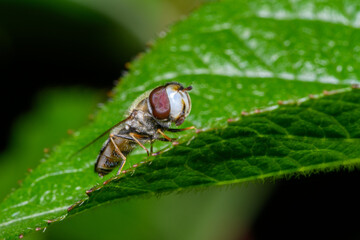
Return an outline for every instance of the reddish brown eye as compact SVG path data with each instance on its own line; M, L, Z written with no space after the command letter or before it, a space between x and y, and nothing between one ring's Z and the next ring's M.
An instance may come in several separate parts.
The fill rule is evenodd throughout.
M153 116L160 120L168 118L170 113L170 104L168 96L165 87L162 86L155 89L150 93L149 98L150 103L152 110Z

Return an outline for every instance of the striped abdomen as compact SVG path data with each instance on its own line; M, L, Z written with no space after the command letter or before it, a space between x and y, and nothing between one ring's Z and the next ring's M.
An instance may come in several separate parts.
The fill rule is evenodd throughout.
M123 160L119 154L115 151L115 147L111 141L110 139L107 139L104 144L97 158L95 166L95 171L100 175L98 176L103 176L109 173L123 161ZM136 144L136 143L130 140L119 138L114 139L114 140L119 149L125 157L135 148Z

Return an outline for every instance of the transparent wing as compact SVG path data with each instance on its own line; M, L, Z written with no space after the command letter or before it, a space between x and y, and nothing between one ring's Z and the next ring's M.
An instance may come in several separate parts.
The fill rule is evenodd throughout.
M110 128L108 129L100 135L90 142L78 150L69 157L71 158L83 151L83 150L87 148L91 145L93 144L105 135L109 133L112 129L122 124L128 120L132 118L132 115L129 116L123 120L119 122Z

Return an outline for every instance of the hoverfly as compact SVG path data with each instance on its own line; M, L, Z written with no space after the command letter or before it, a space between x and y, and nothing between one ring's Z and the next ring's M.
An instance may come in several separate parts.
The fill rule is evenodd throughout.
M120 165L116 175L120 175L128 154L138 145L146 151L148 156L153 154L153 142L157 140L164 141L174 141L164 133L164 131L177 132L195 128L191 127L180 129L174 129L170 128L173 122L177 126L182 124L191 111L191 100L188 92L193 88L190 86L185 88L180 83L174 82L168 83L146 92L137 98L130 107L126 118L115 125L86 146L84 148L91 144L109 132L109 137L104 143L97 157L95 165L95 171L101 177L111 172L116 167ZM143 144L148 142L150 143L150 152Z

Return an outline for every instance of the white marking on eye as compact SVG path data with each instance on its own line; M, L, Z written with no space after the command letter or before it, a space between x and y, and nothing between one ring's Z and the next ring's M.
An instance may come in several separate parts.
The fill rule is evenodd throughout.
M189 96L187 92L180 92L183 98L185 105L185 116L186 118L189 114L191 109L191 104L190 100L191 101Z
M173 89L173 88L171 85L166 88L170 104L170 115L173 119L177 119L182 112L183 106L182 98L183 100L183 98L179 92L179 91Z

